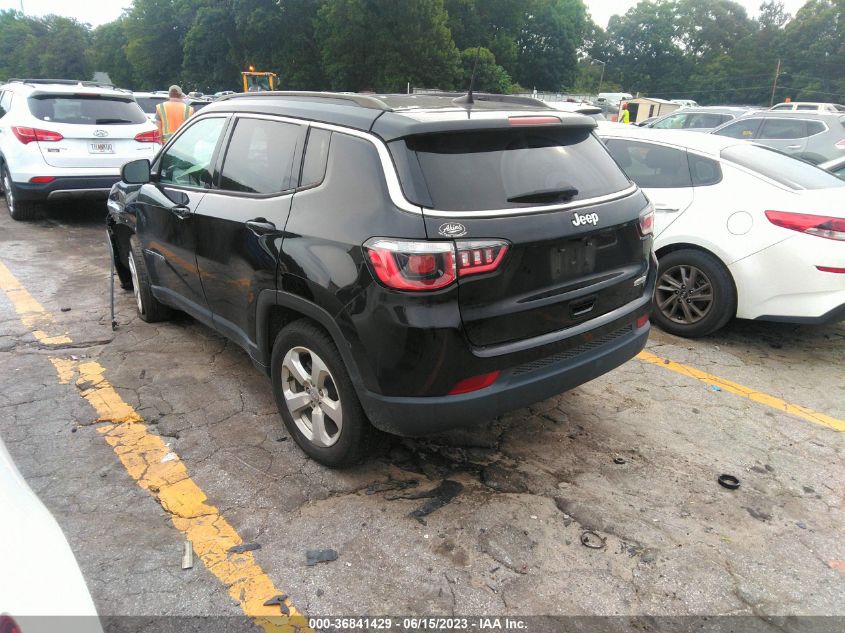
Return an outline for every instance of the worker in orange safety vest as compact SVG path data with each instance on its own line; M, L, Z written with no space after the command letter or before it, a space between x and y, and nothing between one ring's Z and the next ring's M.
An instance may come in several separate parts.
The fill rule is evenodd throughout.
M184 95L179 85L172 85L169 89L169 100L161 103L156 106L156 122L162 139L162 143L166 143L169 139L178 129L194 112L190 106L184 102Z

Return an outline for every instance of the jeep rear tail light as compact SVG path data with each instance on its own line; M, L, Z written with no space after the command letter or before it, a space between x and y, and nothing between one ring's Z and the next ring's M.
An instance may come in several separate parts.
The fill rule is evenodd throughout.
M454 248L451 242L442 242L410 241L379 238L374 238L363 244L378 279L387 287L399 290L414 291L424 291L440 289L450 285L457 279L457 273L455 263Z
M138 134L133 139L138 142L144 142L161 143L161 136L159 130L150 130L152 131L142 132Z
M497 380L501 373L498 369L488 373L464 379L460 381L450 390L448 395L456 395L468 393L480 390L489 387Z
M29 182L36 184L46 184L54 181L56 177L48 176L37 176L31 178Z
M772 223L783 228L838 241L845 241L845 219L826 216L776 211L765 211L766 218Z
M468 241L458 240L457 245L457 267L459 276L485 273L495 270L501 263L508 249L508 243L501 240L488 240Z
M0 615L0 633L21 633L21 629L12 617L7 615Z
M653 206L649 205L639 217L639 225L640 233L642 237L653 235L654 227L655 212Z
M57 132L34 128L21 126L12 126L11 129L16 138L23 144L27 144L33 142L55 142L63 140L63 136Z

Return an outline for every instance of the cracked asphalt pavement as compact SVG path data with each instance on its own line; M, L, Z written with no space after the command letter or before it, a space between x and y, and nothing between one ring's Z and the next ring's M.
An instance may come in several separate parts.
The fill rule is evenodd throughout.
M0 259L54 318L54 328L69 334L72 344L45 345L34 338L4 294L0 292L0 434L23 475L63 527L100 613L105 616L232 615L228 630L253 630L224 584L197 561L191 570L180 569L183 537L161 505L129 475L98 431L97 415L73 383L61 384L50 358L96 360L117 392L184 463L191 477L245 542L261 545L251 554L277 587L307 616L410 615L749 615L763 624L772 616L845 615L845 437L840 430L814 423L637 358L585 386L476 427L422 440L391 439L380 453L354 470L331 471L306 458L288 436L276 412L268 379L258 372L241 349L187 316L152 326L135 317L132 294L117 289L117 332L109 328L109 266L101 206L54 206L38 222L14 223L0 204ZM845 322L824 328L736 321L709 338L688 342L653 329L648 352L845 421ZM431 498L406 498L444 483L455 498L419 521L410 514ZM335 549L337 560L307 566L306 550ZM742 482L735 492L717 485L720 473L735 474Z

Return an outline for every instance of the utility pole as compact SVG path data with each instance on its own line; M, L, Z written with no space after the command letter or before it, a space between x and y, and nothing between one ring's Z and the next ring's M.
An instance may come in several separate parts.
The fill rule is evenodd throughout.
M779 58L778 61L776 71L773 84L772 92L770 102L770 108L774 105L775 94L776 92L779 75L780 75L781 61Z

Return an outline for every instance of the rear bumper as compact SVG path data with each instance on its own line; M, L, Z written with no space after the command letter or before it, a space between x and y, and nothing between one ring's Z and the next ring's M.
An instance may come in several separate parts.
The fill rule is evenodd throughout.
M359 394L363 406L371 422L378 428L397 435L414 436L440 432L453 428L491 419L504 413L554 396L598 377L623 364L642 350L647 340L650 328L649 323L639 329L629 320L626 324L578 347L506 370L492 386L472 393L452 396L428 397L393 397L367 392Z
M58 177L48 183L15 183L16 196L19 200L34 201L78 199L106 199L111 188L121 178L117 175L111 176L88 176Z
M806 325L829 325L845 321L845 302L843 304L822 315L813 317L789 316L761 315L754 320L779 322L784 323L792 323Z
M845 249L842 242L797 233L787 239L730 265L729 269L737 286L738 307L737 314L738 318L810 324L832 323L842 319L845 302L845 274L819 270L819 266L845 269Z

